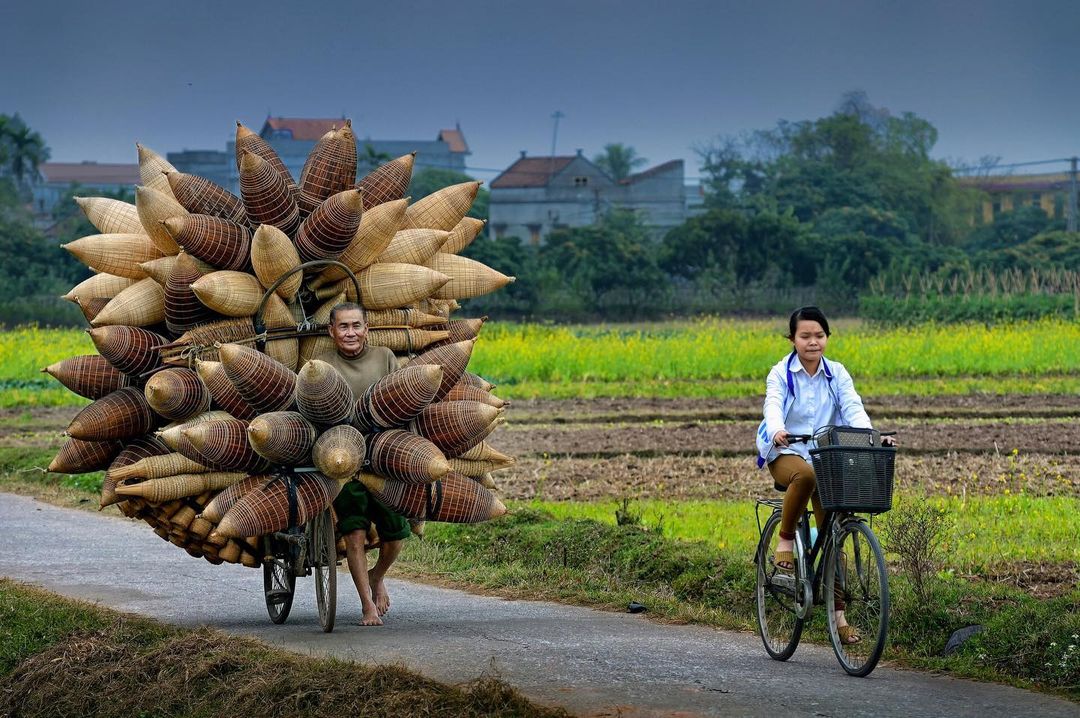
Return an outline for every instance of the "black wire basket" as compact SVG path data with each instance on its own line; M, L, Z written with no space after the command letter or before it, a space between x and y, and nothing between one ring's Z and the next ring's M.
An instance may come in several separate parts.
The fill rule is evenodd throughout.
M881 446L879 431L849 427L826 427L815 436L817 447L810 451L822 506L826 510L877 514L890 510L892 502L895 456L896 448Z

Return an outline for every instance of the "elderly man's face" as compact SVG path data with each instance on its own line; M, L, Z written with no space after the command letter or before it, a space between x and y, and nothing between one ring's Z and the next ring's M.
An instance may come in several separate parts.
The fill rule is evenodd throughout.
M332 323L329 328L330 335L334 340L338 350L343 356L352 357L359 355L364 349L366 345L367 327L362 314L359 310L352 309L337 312Z

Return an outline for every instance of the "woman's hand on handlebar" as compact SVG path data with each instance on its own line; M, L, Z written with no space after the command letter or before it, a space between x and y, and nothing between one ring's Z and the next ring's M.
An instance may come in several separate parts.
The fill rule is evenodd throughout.
M781 430L774 436L773 441L774 445L782 447L786 447L789 446L788 438L790 433L785 430Z

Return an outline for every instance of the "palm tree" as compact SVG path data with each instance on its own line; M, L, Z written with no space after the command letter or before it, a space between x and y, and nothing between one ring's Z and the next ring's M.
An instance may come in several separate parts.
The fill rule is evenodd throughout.
M595 156L593 162L615 180L620 181L630 176L634 169L647 163L646 159L637 155L636 151L633 147L619 143L611 143L604 146L604 152Z
M16 112L13 116L0 115L0 174L10 176L19 190L25 192L37 177L40 165L48 160L50 153L41 135L29 128Z

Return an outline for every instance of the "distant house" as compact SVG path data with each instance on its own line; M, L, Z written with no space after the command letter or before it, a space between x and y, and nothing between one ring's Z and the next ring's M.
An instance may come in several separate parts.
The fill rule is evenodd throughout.
M689 215L682 160L669 161L618 181L610 177L579 150L575 156L528 157L523 151L520 158L491 182L489 207L490 227L495 237L516 236L538 245L553 229L591 225L611 209L622 208L637 212L647 227L658 236L683 223Z
M139 168L137 164L116 164L85 161L78 163L65 163L47 162L39 165L39 178L32 188L33 212L39 225L47 225L51 223L51 214L54 207L73 186L78 185L81 194L90 195L107 193L112 194L122 191L133 192L134 187L140 180Z
M376 140L368 138L358 138L358 175L361 176L382 162L416 151L414 171L426 168L439 168L465 172L465 157L471 154L460 125L450 129L440 130L434 140ZM259 133L278 154L295 179L299 180L305 161L318 140L327 132L344 124L344 118L301 118L267 117ZM167 159L180 171L205 177L239 194L239 177L235 162L235 141L229 141L224 152L212 150L186 150L167 154ZM373 163L366 160L371 155L381 155L387 159Z
M1000 213L1014 210L1024 206L1036 206L1044 210L1049 217L1061 218L1066 216L1071 180L1071 176L1068 172L1055 173L970 176L958 178L960 185L977 189L985 194L974 219L977 224L991 224Z

